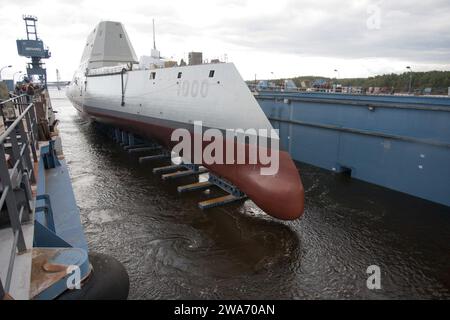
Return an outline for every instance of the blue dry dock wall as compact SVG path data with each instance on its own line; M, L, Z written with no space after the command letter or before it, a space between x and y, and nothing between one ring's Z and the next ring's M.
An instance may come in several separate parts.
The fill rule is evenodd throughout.
M39 163L37 194L35 213L35 226L34 247L72 247L82 249L88 253L88 248L80 218L80 213L76 203L67 166L64 160L59 160L56 155L54 148L54 141L50 141L48 145L41 147L41 157Z
M274 127L280 130L281 147L288 151L295 160L338 172L349 172L352 177L400 191L429 200L450 206L450 98L442 97L388 96L378 96L308 93L275 93L263 92L256 96L257 100Z
M70 266L74 265L79 267L81 280L91 272L88 256L88 249L80 219L79 211L74 197L70 178L65 161L57 158L54 148L54 140L40 148L40 159L38 167L38 180L35 213L33 247L37 249L53 249L52 256L47 262L51 264ZM72 273L68 273L62 278L58 278L54 281L50 281L44 276L44 283L41 289L32 299L43 300L54 299L67 290L67 282Z

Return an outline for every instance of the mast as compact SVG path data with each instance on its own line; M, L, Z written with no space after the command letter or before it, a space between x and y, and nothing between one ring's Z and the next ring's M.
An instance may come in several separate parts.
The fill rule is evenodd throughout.
M155 51L156 49L155 34L155 24L154 19L152 19L153 25L153 47Z
M61 90L60 85L60 74L58 69L56 69L57 86L57 89L60 91Z
M154 19L152 19L153 29L153 49L151 51L151 57L156 59L160 59L160 53L156 48L155 31L155 23Z

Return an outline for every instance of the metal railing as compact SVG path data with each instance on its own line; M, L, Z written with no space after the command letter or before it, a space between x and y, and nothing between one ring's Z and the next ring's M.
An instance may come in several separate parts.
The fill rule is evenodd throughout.
M290 87L283 85L272 85L267 86L251 83L247 85L252 92L281 92L294 93L298 92L303 93L335 93L335 94L339 93L353 95L362 95L369 94L365 90L354 88L345 87L344 89L340 88L335 88L305 87Z
M4 208L5 203L6 205L7 217L9 220L6 226L12 229L13 242L9 259L7 273L3 283L0 278L0 293L9 293L16 254L24 253L27 249L22 228L22 221L27 219L28 215L32 212L32 202L33 198L31 188L31 184L36 182L34 168L34 162L37 162L38 134L38 129L36 113L32 96L22 95L0 102L0 111L4 125L0 137L0 210L6 215Z

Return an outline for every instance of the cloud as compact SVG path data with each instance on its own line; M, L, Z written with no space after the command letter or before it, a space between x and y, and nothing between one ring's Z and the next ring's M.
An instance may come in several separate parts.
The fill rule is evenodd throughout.
M225 41L248 47L247 48L305 55L316 55L324 57L357 58L402 58L422 62L448 63L450 59L450 35L447 31L450 27L450 2L439 1L438 9L431 2L415 1L408 1L408 5L401 1L383 1L379 2L361 1L348 5L342 2L323 0L319 1L292 1L285 6L282 15L277 11L265 15L251 16L246 19L229 17L217 24L215 30L219 30ZM367 11L371 7L379 9L379 27L371 29L366 24L373 14Z
M341 76L365 76L386 72L401 72L407 64L413 66L415 70L448 69L450 58L450 5L449 1L397 0L361 0L351 1L323 0L319 1L309 0L296 1L292 0L242 0L193 1L175 0L168 2L137 0L125 2L121 0L97 1L84 0L79 2L47 0L35 1L25 0L18 2L1 2L0 7L0 21L1 39L0 64L14 64L16 68L24 69L25 59L17 56L15 39L24 37L24 26L21 17L24 13L38 16L38 33L54 54L47 64L50 79L55 79L55 68L59 69L64 79L70 79L79 62L86 37L100 20L114 20L123 22L138 55L148 54L152 46L152 18L156 18L157 45L164 56L180 59L192 50L202 50L206 58L222 57L226 54L238 67L245 79L253 78L255 73L263 77L270 77L272 73L281 77L309 74L333 76L333 69L341 69ZM7 78L9 70L5 70L3 75Z

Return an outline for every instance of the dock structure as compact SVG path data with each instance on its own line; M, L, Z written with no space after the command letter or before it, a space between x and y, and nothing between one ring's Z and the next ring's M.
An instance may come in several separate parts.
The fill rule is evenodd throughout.
M17 40L18 54L31 59L27 67L27 74L30 78L34 76L39 78L39 86L27 84L27 94L0 91L0 285L0 300L16 299L20 300L81 299L88 297L92 299L127 299L129 286L128 275L122 265L113 258L103 254L97 254L89 251L74 194L68 169L64 159L61 140L56 129L58 122L55 115L46 86L47 82L47 75L42 59L50 59L50 53L38 36L36 27L37 17L24 15L27 36L27 40ZM90 276L93 269L102 270L102 277L97 278Z
M165 160L170 159L170 153L166 150L159 144L153 141L149 141L138 136L130 132L123 130L119 128L110 128L100 124L96 124L99 126L106 132L109 132L112 137L113 141L117 143L126 151L131 154L138 154L140 155L138 159L139 163L143 163L160 160ZM141 155L144 153L152 152L155 151L159 151L159 154L145 155Z
M161 174L175 171L183 168L183 166L181 165L168 165L168 166L153 168L153 170L152 170L154 174Z
M204 174L208 174L208 181L199 181L187 185L177 186L177 192L182 193L205 190L216 187L227 193L226 195L215 198L202 201L198 203L199 209L207 209L246 199L248 197L236 187L228 181L212 173L205 167L198 165L183 163L176 164L172 163L161 167L153 167L152 172L159 175L163 181L173 181L177 179L188 177L198 177ZM149 163L156 161L164 161L171 160L171 156L170 152L160 145L153 141L149 141L143 138L135 136L134 134L117 128L111 128L106 132L110 132L113 140L121 146L126 151L131 154L139 153L138 161L140 164ZM157 151L157 154L142 155L147 153Z
M161 177L162 180L167 180L179 178L183 177L200 175L201 174L206 173L209 171L205 168L200 168L196 170L186 169L188 170L182 170L170 173L162 174Z
M164 152L160 154L147 156L139 157L139 163L143 163L152 161L161 160L165 160L170 159L170 154L166 152Z
M239 201L245 198L246 197L237 197L231 194L223 196L217 198L209 199L198 203L199 208L204 210L207 209L215 207L220 206L234 202Z
M279 129L280 148L289 152L293 159L335 172L343 173L355 178L445 205L450 206L450 97L340 94L326 93L260 91L255 97L274 128Z
M145 152L154 151L162 149L162 147L160 146L153 146L144 145L140 146L136 146L128 148L125 149L128 150L128 153L134 153Z
M209 181L201 181L203 182L198 182L186 185L180 186L177 187L177 191L180 193L184 193L186 192L202 190L210 188L214 186L214 184Z
M174 172L165 173L161 175L162 180L167 180L191 176L197 176L201 174L208 173L208 181L200 181L186 185L178 186L176 190L180 193L183 193L195 191L199 191L216 187L220 188L228 194L226 195L215 198L202 201L198 203L199 208L203 210L228 204L234 202L240 201L247 198L247 196L235 186L224 178L220 177L201 166L195 165L179 164L181 165L173 165L153 169L154 174L169 171L176 171Z
M31 98L24 95L0 102L0 107L4 112L8 105L16 110L8 116L2 111L2 119L6 126L0 136L0 178L1 182L0 215L0 291L15 299L54 299L68 289L65 284L68 275L63 267L58 275L53 271L46 270L41 266L54 264L63 265L75 264L79 267L82 279L91 273L87 245L79 216L72 210L67 210L67 205L77 209L67 168L63 159L58 158L55 146L58 138L56 134L48 141L40 141L36 114L47 113L47 109L39 111L35 108L52 108L46 103L36 103L48 100L48 94L44 91ZM22 279L31 279L28 283Z
M128 294L128 276L124 268L115 270L104 266L108 263L114 265L119 263L110 256L89 252L74 194L68 169L62 152L61 141L55 128L56 122L47 91L41 89L32 96L23 95L0 101L1 119L4 126L0 134L0 299L47 300L64 297L68 299L78 299L90 294L93 298L112 298L125 299ZM115 278L115 289L108 292L102 288L102 284L89 277L93 268L97 268L101 263L105 278ZM75 272L79 281L92 282L74 293L69 291L68 282ZM77 281L74 277L73 283L77 286ZM39 118L43 114L45 118Z

